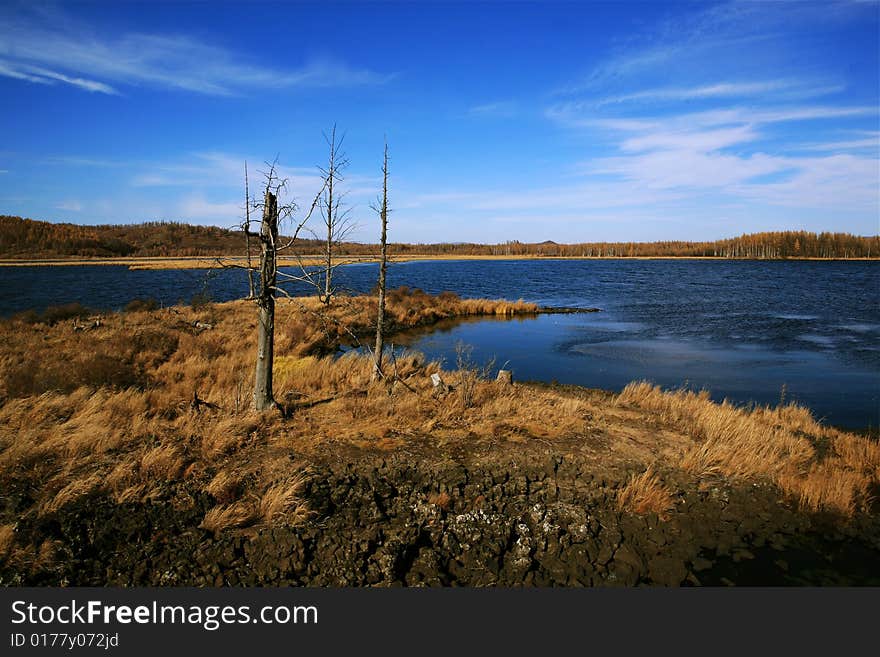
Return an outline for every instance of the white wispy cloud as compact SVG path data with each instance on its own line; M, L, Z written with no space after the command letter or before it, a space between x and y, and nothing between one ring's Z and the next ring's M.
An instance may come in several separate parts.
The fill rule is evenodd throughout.
M134 187L180 187L237 191L243 192L245 162L248 166L250 189L252 194L259 190L264 180L264 174L271 164L252 156L220 152L197 152L164 161L133 163L130 168L135 170L128 183ZM288 192L300 198L318 190L321 185L321 179L316 169L277 162L276 174L279 178L288 180ZM360 183L362 177L346 177L346 183Z
M762 184L740 185L730 190L739 196L769 204L792 207L842 211L859 210L873 214L875 231L878 208L878 193L877 182L880 177L880 163L877 159L846 154L837 154L824 157L808 158L787 158L786 163L793 168L793 173L782 180Z
M876 154L880 154L880 132L876 132L871 136L862 138L834 141L828 141L803 145L796 147L800 150L811 151L828 151L841 152L855 150L864 150L869 149L873 150Z
M678 131L692 130L717 126L744 124L766 124L787 122L878 115L878 108L870 106L803 106L733 107L675 114L661 117L647 116L618 118L599 115L590 102L571 101L552 105L545 110L545 117L571 127L592 127L623 131L644 131L666 127Z
M213 202L200 195L193 195L182 199L177 206L177 215L197 222L207 220L213 222L221 223L232 218L237 218L242 212L243 203L231 201L221 202Z
M49 163L60 168L52 174L64 178L72 170L84 189L100 189L105 198L70 198L78 192L68 189L47 194L47 208L78 214L92 222L114 223L131 221L176 220L227 227L238 226L245 215L244 163L248 162L250 199L260 199L265 183L264 173L271 164L251 155L217 151L185 153L159 160L116 160L99 156L68 154L36 158L26 163L44 166ZM283 203L294 203L301 208L294 216L302 216L322 186L322 180L316 168L279 160L275 172L280 179L288 179L282 198ZM355 220L374 217L369 205L381 190L381 177L346 171L338 190L345 195L345 203L352 209ZM373 239L372 233L362 236Z
M776 143L772 153L766 152L763 129L778 123L877 115L877 109L865 107L788 107L760 109L731 108L723 110L667 116L628 122L598 122L598 126L618 132L617 154L584 162L582 171L589 176L608 176L637 188L693 193L706 191L771 204L808 208L824 207L833 204L842 209L869 209L878 205L878 151L864 154L843 153L832 143L827 143L827 155L805 157L797 154L798 146Z
M774 62L777 71L784 67L798 69L798 57L787 40L793 33L814 33L816 28L859 19L872 7L843 0L830 0L821 3L805 2L746 2L733 1L700 5L687 12L672 12L668 18L635 31L579 78L555 90L558 95L575 95L606 90L645 76L654 80L671 80L679 83L667 88L637 91L647 94L640 99L661 98L666 93L683 99L725 95L760 92L760 88L749 90L749 85L775 82L749 79L737 82L726 80L726 73L742 73L748 69L756 77L766 75L766 60L761 56L768 48L788 55ZM691 73L700 71L708 61L715 79L682 85L681 80L690 81ZM798 90L808 96L835 92L840 85L805 86ZM628 100L626 91L608 96L611 103L616 97Z
M108 158L99 158L79 156L56 155L43 158L41 164L83 167L117 167L124 166L129 162L121 160L116 160Z
M759 22L744 20L744 15L753 11L744 3L726 3L706 7L701 10L677 15L645 28L619 44L609 55L595 64L591 70L576 80L555 90L558 95L576 95L593 92L614 86L622 80L632 79L647 72L664 74L677 68L679 73L690 61L702 59L706 53L715 50L738 48L768 38L763 32L755 32L754 26ZM618 95L626 99L628 93Z
M80 201L74 200L67 200L59 203L55 205L55 208L66 211L78 213L83 210L83 205Z
M0 59L0 75L40 84L53 85L59 82L68 84L90 92L96 92L111 95L119 95L118 91L110 85L86 78L71 76L41 67L19 62Z
M518 105L513 101L499 101L495 102L469 107L468 114L472 116L498 118L510 118L514 116L518 113Z
M688 87L673 87L648 89L596 99L594 103L596 107L637 102L666 101L710 100L759 96L773 93L776 100L787 100L820 96L836 93L844 89L844 85L813 85L795 80L770 80L766 81L742 82L718 82Z
M682 129L677 130L673 127L667 131L662 129L645 131L637 136L624 139L620 144L620 150L627 152L637 152L653 150L686 150L700 152L717 150L745 142L752 141L758 137L754 125L746 124L726 128Z
M209 95L236 95L252 89L305 87L327 87L384 84L395 75L350 66L331 57L313 58L296 68L277 68L250 61L247 55L204 42L186 35L148 34L132 32L110 37L98 34L93 28L52 12L29 13L0 13L0 75L39 84L66 84L92 92L117 95L121 86L141 85L182 90Z

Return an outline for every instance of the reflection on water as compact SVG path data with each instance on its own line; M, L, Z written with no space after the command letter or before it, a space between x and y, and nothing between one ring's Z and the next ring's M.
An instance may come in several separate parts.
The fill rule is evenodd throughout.
M798 335L798 339L816 344L824 348L833 348L837 342L835 339L829 336L809 334Z
M465 297L521 299L547 306L599 307L603 313L579 315L547 315L510 321L469 321L443 324L435 332L394 338L396 344L408 343L451 364L455 362L455 345L459 340L474 345L474 356L508 364L520 379L536 379L618 389L631 380L645 378L669 387L708 387L716 398L728 397L737 402L776 403L785 384L788 398L803 402L831 422L856 427L880 424L880 262L634 261L546 261L429 261L392 264L389 270L389 286L407 285L435 294L449 289ZM94 308L117 309L134 297L153 297L167 305L206 291L217 301L243 297L248 286L242 271L131 271L124 267L84 267L0 268L0 315L75 301ZM376 264L341 267L337 281L354 292L368 292L376 282Z
M855 332L859 333L863 333L874 332L880 334L880 325L876 324L846 324L844 325L840 325L840 327L846 330Z
M797 314L787 313L789 314L776 314L771 316L775 317L779 319L796 320L810 321L819 319L819 317L815 315L811 315Z

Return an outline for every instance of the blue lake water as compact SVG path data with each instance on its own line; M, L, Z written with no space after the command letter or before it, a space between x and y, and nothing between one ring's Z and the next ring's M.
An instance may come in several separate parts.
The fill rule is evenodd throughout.
M389 270L389 285L417 287L433 293L452 290L466 297L522 299L543 305L600 307L604 312L584 315L549 315L510 321L465 322L405 340L413 347L453 365L458 341L471 345L476 362L491 359L514 370L515 377L616 389L635 379L648 379L666 387L708 388L717 399L726 397L737 402L777 403L784 384L787 398L803 402L829 423L853 427L880 426L880 262L799 262L626 260L580 261L541 260L537 261L430 261L393 264ZM135 297L152 297L167 305L190 299L204 291L217 301L242 297L247 287L242 271L189 270L135 271L116 266L0 268L0 315L76 301L95 308L116 310ZM351 291L366 292L375 284L377 268L375 264L349 265L338 272L338 280Z

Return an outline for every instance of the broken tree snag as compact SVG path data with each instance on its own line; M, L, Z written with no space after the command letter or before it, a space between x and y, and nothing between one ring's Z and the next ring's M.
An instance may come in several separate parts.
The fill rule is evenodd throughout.
M274 343L275 292L277 273L277 264L276 253L278 234L278 215L277 196L267 189L265 193L260 239L261 250L260 263L260 284L259 293L256 299L259 310L258 333L258 349L254 393L254 408L260 412L276 407L273 395L272 378Z
M502 385L512 385L513 381L512 374L512 370L508 370L500 369L496 378L496 382Z
M442 394L448 392L450 388L442 379L439 373L432 373L430 377L434 394Z
M197 390L194 390L193 397L190 403L190 408L197 412L199 412L203 406L210 409L215 410L219 410L219 407L217 405L199 398Z
M383 375L384 329L386 297L387 255L387 228L388 196L387 192L388 170L388 148L386 143L384 152L383 167L383 193L379 212L381 223L381 250L378 285L378 305L376 338L374 356L375 360L372 378L377 379Z

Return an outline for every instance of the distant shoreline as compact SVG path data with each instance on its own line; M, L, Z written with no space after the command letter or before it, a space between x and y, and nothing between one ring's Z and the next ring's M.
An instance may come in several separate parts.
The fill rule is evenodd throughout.
M0 259L0 267L93 266L97 265L126 266L133 270L194 269L220 269L226 266L240 267L246 263L245 256L169 256L163 257L76 258L16 259ZM765 258L710 256L552 256L530 255L460 255L414 254L402 256L392 256L392 261L405 262L426 260L439 261L489 261L522 260L688 260L715 261L806 261L829 262L852 261L857 262L880 261L880 257L836 258L803 257ZM322 255L307 255L300 258L279 258L279 267L294 267L302 264L312 267L322 263ZM338 257L337 262L348 264L376 262L378 257L370 255ZM252 261L259 262L255 256Z

